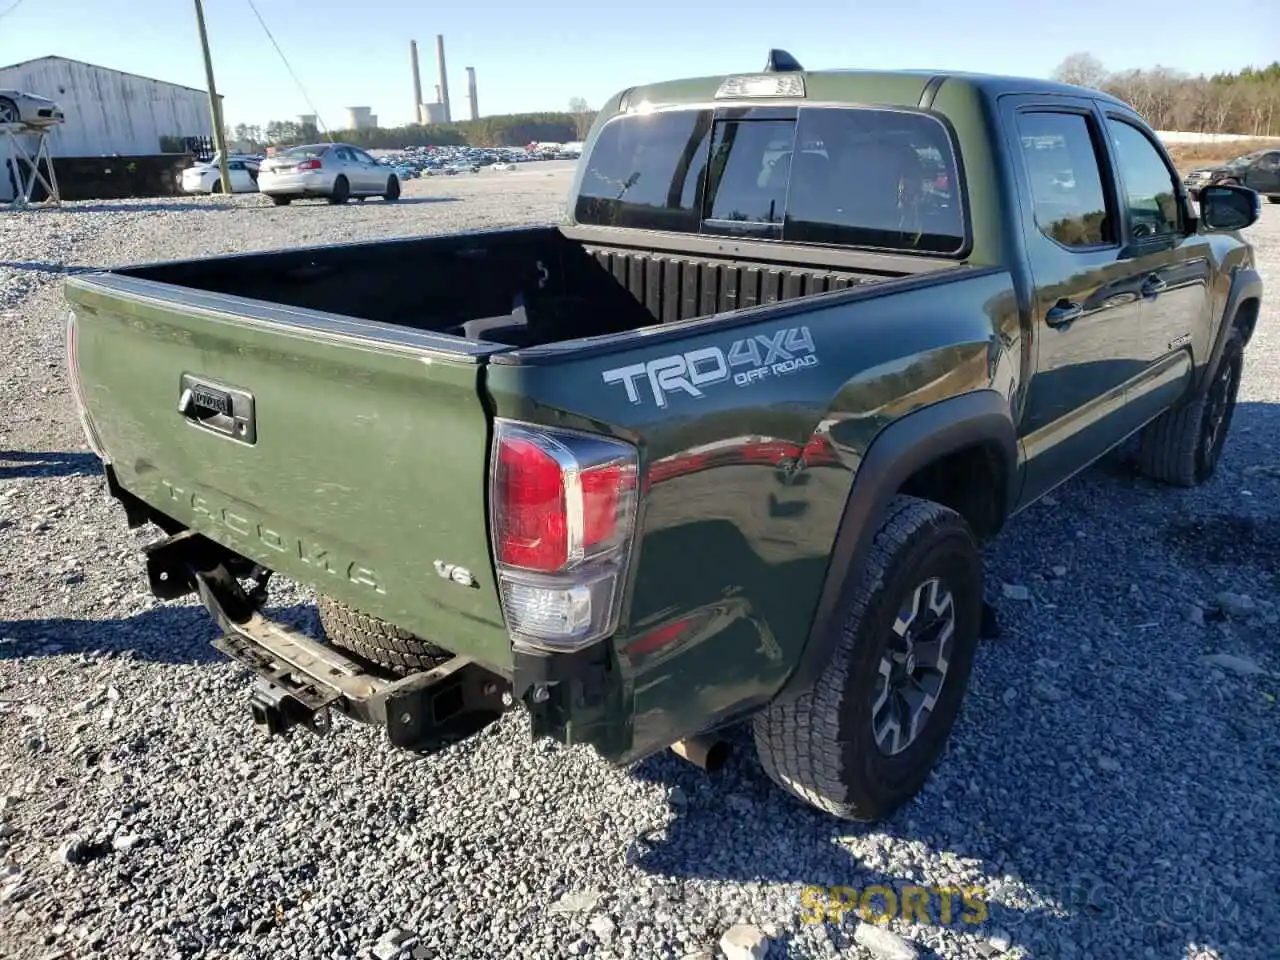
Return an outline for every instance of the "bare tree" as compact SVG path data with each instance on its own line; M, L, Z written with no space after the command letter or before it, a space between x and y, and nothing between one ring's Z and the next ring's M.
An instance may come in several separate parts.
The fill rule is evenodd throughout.
M591 109L585 98L579 97L572 97L569 102L569 111L573 116L578 140L585 139L595 118L595 111Z
M1102 62L1095 56L1086 52L1077 52L1066 57L1053 72L1052 78L1059 82L1068 83L1099 90L1108 77L1108 72Z

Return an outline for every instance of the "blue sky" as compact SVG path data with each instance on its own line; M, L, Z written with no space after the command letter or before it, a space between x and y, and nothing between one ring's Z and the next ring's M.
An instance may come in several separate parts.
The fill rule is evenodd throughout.
M655 0L642 4L587 0L455 0L442 4L387 0L255 0L262 14L327 125L341 125L346 106L369 105L384 126L407 122L413 114L408 40L418 40L425 99L432 99L436 80L435 35L444 34L454 116L465 115L466 66L476 67L481 115L565 108L570 97L583 96L595 107L618 88L665 78L758 69L771 45L788 49L807 67L911 67L962 69L1045 76L1070 52L1089 49L1112 69L1162 64L1195 73L1266 64L1280 55L1280 4L1273 0L1234 0L1225 19L1203 0L853 0L843 3L796 0L736 0L719 4ZM190 0L21 0L13 12L0 18L0 65L55 54L197 87L206 87ZM227 122L263 123L311 111L245 0L204 0L219 92L225 96ZM1 14L13 0L0 0Z

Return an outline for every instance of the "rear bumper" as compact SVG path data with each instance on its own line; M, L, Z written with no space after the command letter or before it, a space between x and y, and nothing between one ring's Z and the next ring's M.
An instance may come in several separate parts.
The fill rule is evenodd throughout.
M260 192L270 195L327 195L332 192L334 179L332 175L321 171L312 173L290 174L259 173L258 186Z
M262 616L225 567L202 571L187 565L188 574L204 604L223 633L213 646L254 673L257 681L250 703L255 725L270 735L283 734L299 725L321 734L329 730L329 710L335 710L359 722L382 727L395 747L419 750L436 748L470 736L500 717L509 701L509 683L466 657L454 657L430 670L400 679L375 674L351 657L296 630ZM180 577L173 564L187 562L173 546L185 536L180 534L149 552L148 567L155 585L163 572L171 584Z

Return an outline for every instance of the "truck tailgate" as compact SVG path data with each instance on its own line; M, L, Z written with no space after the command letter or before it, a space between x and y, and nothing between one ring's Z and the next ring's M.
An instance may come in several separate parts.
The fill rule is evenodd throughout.
M465 343L417 331L190 290L112 273L69 277L65 293L74 313L76 366L86 411L122 488L179 522L289 578L416 633L441 646L503 670L513 659L492 574L486 510L489 422L478 391L486 354L501 347ZM474 576L471 586L437 572L437 564L465 567Z

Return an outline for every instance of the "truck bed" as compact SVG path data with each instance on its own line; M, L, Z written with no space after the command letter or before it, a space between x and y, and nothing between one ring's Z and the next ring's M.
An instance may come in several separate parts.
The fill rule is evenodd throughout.
M787 249L780 249L778 260L745 259L722 241L700 244L700 238L680 238L678 250L594 240L589 229L576 236L568 228L536 227L299 249L150 264L113 270L112 274L210 293L511 346L537 346L691 319L956 266L952 262L865 255L866 266L851 266L847 250L834 257L813 248L798 252L807 262L788 262Z

